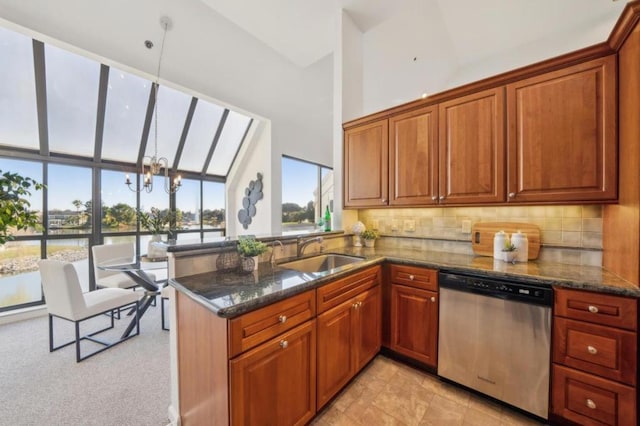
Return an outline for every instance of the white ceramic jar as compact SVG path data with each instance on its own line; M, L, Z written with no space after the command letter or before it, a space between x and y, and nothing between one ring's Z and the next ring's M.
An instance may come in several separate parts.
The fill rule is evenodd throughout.
M506 243L508 238L506 233L502 230L495 234L493 244L493 255L494 259L504 260L504 254L502 250L504 249Z
M517 232L512 234L511 239L511 243L515 246L517 250L516 261L519 262L528 262L528 240L527 235L518 230Z

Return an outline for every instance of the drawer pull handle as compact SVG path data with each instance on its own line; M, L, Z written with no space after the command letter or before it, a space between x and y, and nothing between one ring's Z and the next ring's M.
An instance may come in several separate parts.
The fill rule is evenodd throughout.
M431 302L435 302L436 300L436 298L432 296L431 299L430 297Z
M287 321L287 317L284 315L280 315L278 319L280 323L285 323Z
M599 309L595 306L591 305L590 304L588 308L589 312L594 313L598 313L599 311Z
M590 354L594 355L598 353L598 350L594 347L589 345L587 348L587 350Z
M281 340L279 344L281 348L286 349L288 346L288 341L284 340Z
M414 275L409 275L409 278L412 282L415 278Z
M586 402L587 407L591 409L596 409L597 407L594 401L590 399L587 399Z

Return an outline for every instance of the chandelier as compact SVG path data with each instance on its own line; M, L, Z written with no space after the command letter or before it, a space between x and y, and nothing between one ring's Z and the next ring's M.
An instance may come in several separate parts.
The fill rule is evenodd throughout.
M166 157L158 157L158 95L160 72L165 40L167 31L171 29L172 23L169 17L164 16L160 20L160 24L164 31L161 46L154 89L154 152L153 156L144 156L140 166L140 179L134 187L128 173L126 176L125 183L131 191L136 192L146 191L148 193L152 192L153 188L153 175L159 175L164 170L164 189L169 194L177 192L181 186L181 176L177 175L172 181L169 176L169 165ZM144 45L149 49L153 48L153 43L148 39ZM142 187L138 186L141 181Z

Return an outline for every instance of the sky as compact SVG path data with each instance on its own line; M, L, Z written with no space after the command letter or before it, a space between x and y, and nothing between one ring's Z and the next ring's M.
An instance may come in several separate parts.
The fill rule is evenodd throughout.
M318 187L317 165L299 160L283 157L282 164L282 199L283 203L295 203L302 207L306 206L308 202L314 200L314 190Z

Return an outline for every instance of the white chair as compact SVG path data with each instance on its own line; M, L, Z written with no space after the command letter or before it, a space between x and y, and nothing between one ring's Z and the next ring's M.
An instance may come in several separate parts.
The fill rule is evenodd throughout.
M98 245L92 246L93 260L93 264L96 286L98 288L122 288L126 289L138 287L138 284L125 273L116 271L107 271L99 269L97 265L109 263L130 263L134 261L135 254L133 243L115 243L117 244ZM155 281L155 275L148 274L151 279Z
M40 260L38 264L40 271L49 320L49 348L51 352L75 343L76 347L76 361L79 362L139 334L138 302L142 294L122 289L111 288L98 290L83 294L75 268L71 263L52 260ZM91 337L114 327L114 316L110 314L110 326L88 334L80 336L80 322L125 307L132 307L135 315L132 320L136 322L136 332L122 337L118 340L110 343ZM71 341L58 346L54 346L53 328L53 316L73 322L75 326L75 339ZM105 346L85 356L81 356L80 340L88 340Z

